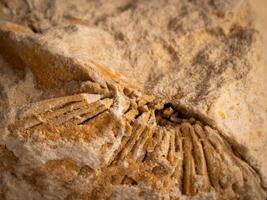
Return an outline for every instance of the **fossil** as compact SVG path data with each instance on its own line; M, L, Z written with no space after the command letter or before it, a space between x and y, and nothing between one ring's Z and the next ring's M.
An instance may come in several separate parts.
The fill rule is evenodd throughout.
M61 165L66 164L58 156L62 149L67 149L71 151L70 145L89 157L96 156L98 162L92 162L88 159L81 160L78 155L66 151L64 156L76 164L80 171L86 166L90 172L88 177L83 177L82 181L86 182L86 178L94 177L94 184L90 186L91 196L106 194L100 198L108 198L112 192L111 188L117 185L129 185L136 186L142 183L163 195L170 194L172 190L184 195L192 196L211 191L216 191L223 199L239 198L250 189L252 193L258 194L258 200L263 195L260 180L255 170L238 155L220 132L198 120L185 118L173 105L162 105L163 109L156 109L153 102L141 103L147 106L148 110L140 111L140 105L135 109L130 105L124 111L120 120L114 114L118 108L114 107L116 97L110 98L104 98L100 95L83 93L76 95L45 100L22 108L17 121L8 127L11 133L8 140L11 145L14 140L18 141L19 151L23 152L21 159L28 156L33 156L26 147L30 144L34 148L45 146ZM39 153L35 158L35 162L41 161L32 166L31 170L35 171L34 179L38 179L42 170L42 164L47 165L48 161L43 154ZM70 195L78 194L83 192L69 188ZM76 147L77 143L81 145L94 146L95 149ZM58 181L64 185L69 183L59 176ZM106 192L96 194L97 187ZM49 174L45 174L42 178L48 178ZM27 166L33 163L22 163ZM96 143L102 138L102 143ZM134 103L138 105L138 100ZM125 98L131 99L125 95Z
M193 114L186 114L175 104L155 95L145 94L123 80L111 72L105 70L95 63L91 69L75 62L60 55L55 55L51 52L43 49L34 39L25 35L21 36L19 32L24 29L9 24L1 32L0 37L8 37L9 42L20 46L26 56L20 56L12 46L8 46L6 56L15 54L19 61L31 68L41 84L52 85L72 79L81 81L80 87L69 96L47 99L21 107L15 122L8 126L8 134L5 139L6 146L1 148L1 152L13 152L12 168L7 169L25 181L40 195L46 194L48 199L110 199L117 187L131 186L138 189L140 194L147 192L151 195L159 194L158 199L163 198L178 199L182 196L196 196L201 197L204 193L213 192L221 199L262 199L265 194L258 173L242 157L224 135L218 130ZM44 68L48 57L49 63L63 64L58 69L56 65ZM4 164L11 162L0 154ZM43 74L52 74L52 78ZM76 73L71 73L74 67ZM27 37L25 44L23 37ZM64 75L64 68L68 69Z

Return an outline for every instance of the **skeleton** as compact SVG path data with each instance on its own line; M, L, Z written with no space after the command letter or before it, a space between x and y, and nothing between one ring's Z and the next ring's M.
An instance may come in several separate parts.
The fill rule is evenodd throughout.
M207 124L201 119L197 119L192 116L185 116L175 104L161 100L157 96L145 94L129 86L124 82L103 75L97 68L89 69L90 73L79 74L84 70L84 66L75 65L78 69L77 79L88 76L88 80L81 79L80 88L73 95L43 100L23 107L18 114L16 122L8 126L9 134L6 139L6 148L19 157L20 161L13 164L14 169L24 166L23 170L13 170L20 177L28 177L28 184L33 187L41 194L48 194L47 198L62 199L107 199L112 195L114 187L125 185L136 187L146 186L154 192L172 199L177 199L180 195L191 196L201 196L202 193L215 191L219 199L240 199L252 198L249 194L256 194L252 199L262 199L264 192L261 186L261 181L257 173L235 150L221 132ZM60 168L67 170L71 168L73 175L66 176L55 171ZM51 80L37 74L38 80L42 83ZM33 67L37 64L25 59L24 64ZM8 32L19 35L16 31L3 29L2 36ZM46 188L51 180L54 182L50 189ZM59 189L65 194L52 194ZM43 153L44 148L49 152L49 156ZM53 85L56 80L52 80L48 85ZM39 60L44 60L41 53ZM38 74L38 70L33 69L34 73ZM24 51L32 51L27 47ZM9 40L15 40L11 36ZM47 73L51 72L49 67Z
M256 191L261 192L260 181L255 171L235 153L229 144L216 129L197 121L191 123L185 118L182 123L172 122L167 119L166 125L162 126L157 124L155 116L155 110L151 109L147 112L139 113L139 115L131 118L127 117L123 117L122 122L117 122L112 113L113 100L107 98L102 100L100 95L90 94L79 94L77 95L46 100L24 107L21 112L16 123L10 126L11 136L17 138L23 137L20 141L22 145L28 141L37 145L41 141L35 140L34 133L44 134L47 140L60 140L69 137L63 135L66 130L70 131L71 142L75 142L76 137L83 138L82 132L80 136L76 134L71 135L73 131L77 131L79 126L90 127L105 121L117 124L111 128L118 126L116 131L111 132L107 131L108 134L113 134L101 147L102 155L103 159L98 166L89 166L94 170L99 170L102 172L97 175L97 183L107 181L112 175L112 184L136 184L144 182L159 192L168 192L175 187L180 190L182 194L192 196L202 192L207 192L213 189L217 192L223 195L226 191L231 198L240 196L246 187ZM101 137L104 133L106 129L102 128L102 133L88 132L88 138L93 137ZM156 183L161 180L165 180L168 184L166 188L159 188ZM125 167L122 164L135 162L135 166L140 170L133 168L130 164ZM110 127L109 123L100 125L104 127ZM159 120L165 120L163 116L158 116ZM100 117L108 118L110 120L104 120ZM87 155L90 157L90 150ZM127 115L128 111L123 114ZM49 135L55 136L50 138Z

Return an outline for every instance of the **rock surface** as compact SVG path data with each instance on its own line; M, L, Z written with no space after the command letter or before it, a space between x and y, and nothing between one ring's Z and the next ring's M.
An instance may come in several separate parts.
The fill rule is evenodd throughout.
M0 196L4 199L104 199L139 199L185 198L193 195L194 198L227 199L266 199L267 177L266 147L267 137L267 85L264 80L267 75L267 68L262 58L260 33L256 29L251 4L246 1L160 1L78 1L74 3L70 1L36 1L3 1L0 5L2 19L18 23L0 22L0 52L7 63L1 62L0 97L0 124L2 128L0 161L1 173ZM14 100L13 93L19 100Z

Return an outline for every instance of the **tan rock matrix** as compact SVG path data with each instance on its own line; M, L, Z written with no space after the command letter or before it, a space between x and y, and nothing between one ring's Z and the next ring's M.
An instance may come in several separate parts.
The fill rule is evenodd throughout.
M266 200L267 177L266 148L267 85L264 81L267 75L267 69L261 57L259 32L253 26L253 15L249 1L174 1L126 1L51 1L32 0L24 1L0 1L0 18L0 56L0 199L7 200L25 199L34 200L141 199L225 199Z

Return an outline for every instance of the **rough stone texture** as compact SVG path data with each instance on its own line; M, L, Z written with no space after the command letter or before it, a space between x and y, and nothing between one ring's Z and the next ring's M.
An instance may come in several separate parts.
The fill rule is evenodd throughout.
M262 58L260 35L255 26L251 3L247 1L170 1L74 1L18 1L1 1L0 18L27 26L22 26L5 22L0 24L0 52L7 62L18 69L10 69L1 62L1 76L0 125L4 128L1 137L1 182L2 197L8 199L17 199L22 196L26 199L99 199L104 198L117 199L138 198L142 199L181 198L192 195L196 198L225 199L264 199L267 182L266 144L267 140L267 85L264 80L267 75L267 69ZM164 137L153 142L158 148L146 145L152 136L163 133ZM191 130L198 125L206 130L205 136ZM38 83L33 83L31 72L26 71L29 67ZM32 92L28 94L20 92L28 87ZM11 99L15 89L16 97L21 99L17 101ZM171 145L178 145L180 140L181 145L178 150ZM26 105L22 110L17 108ZM190 118L197 118L197 122Z

